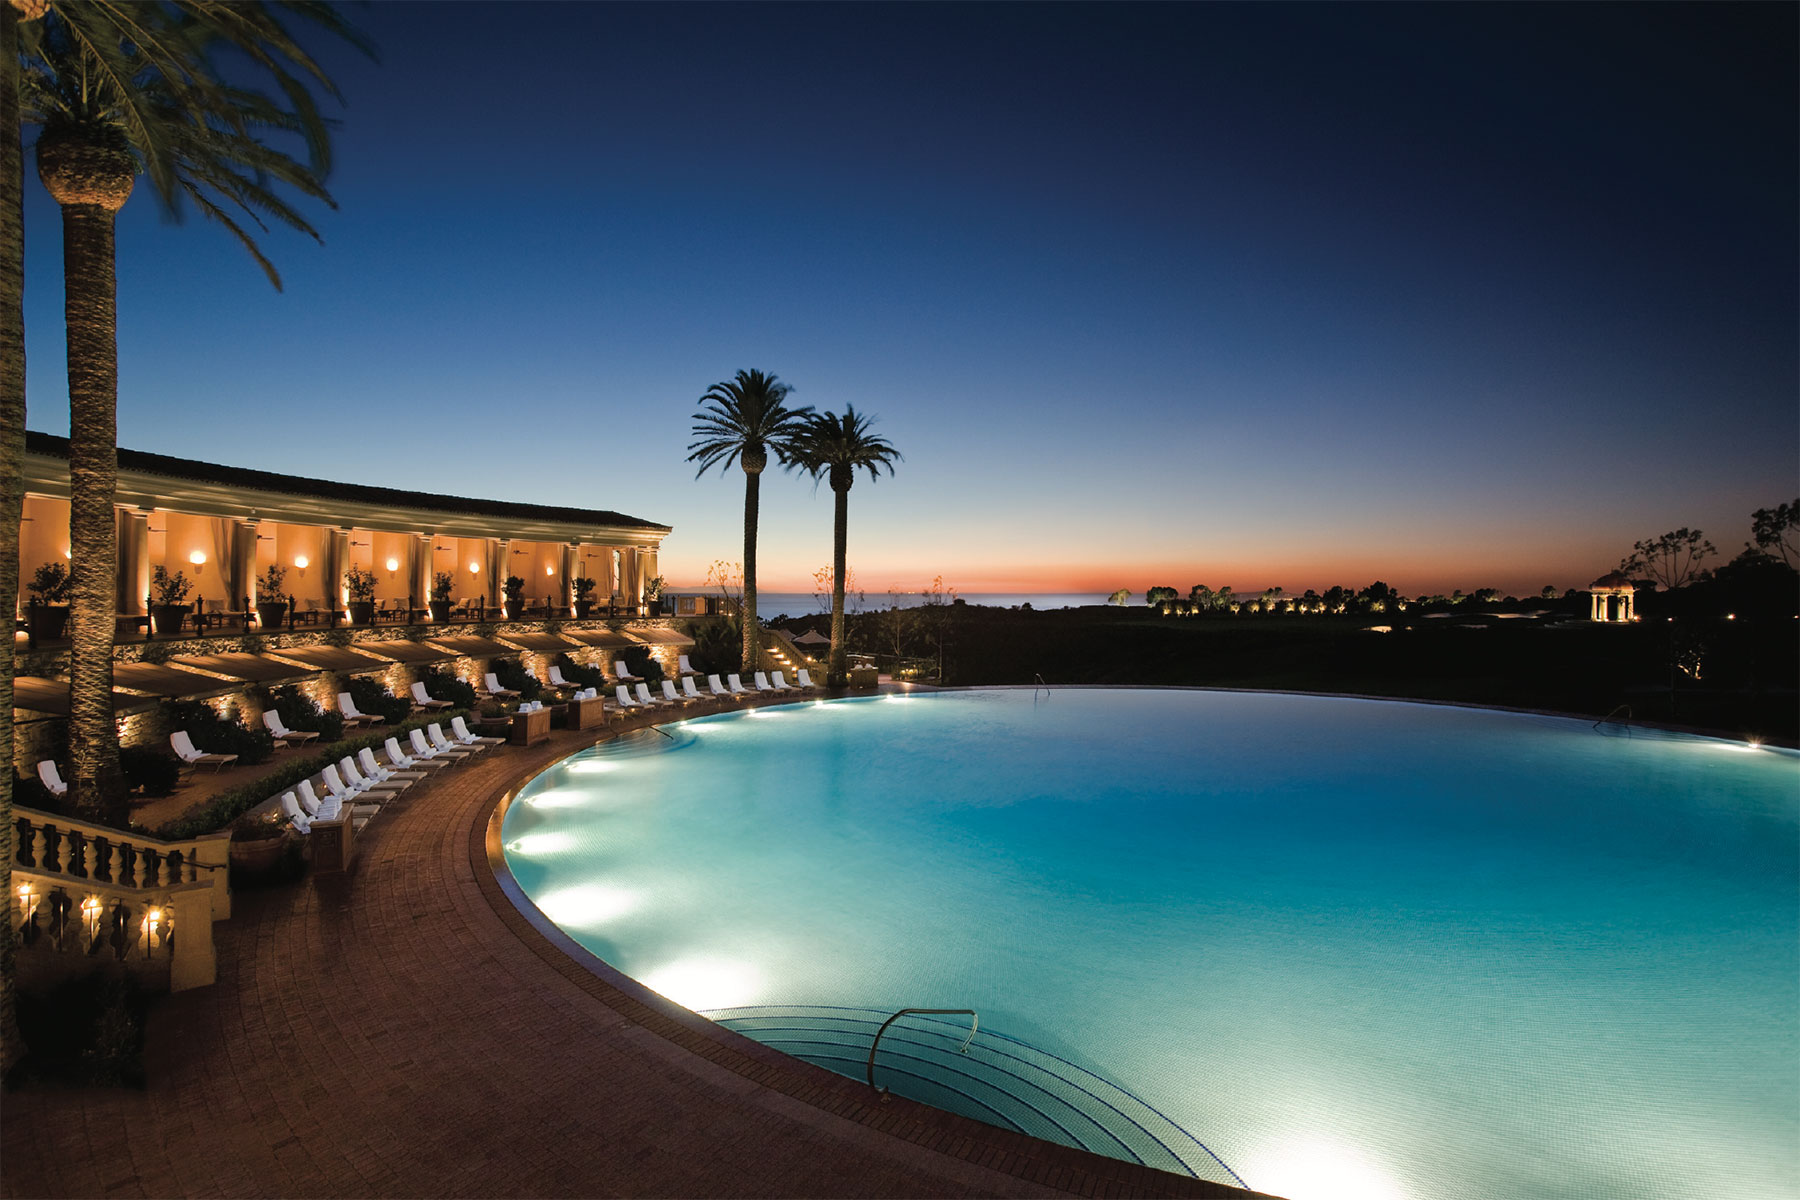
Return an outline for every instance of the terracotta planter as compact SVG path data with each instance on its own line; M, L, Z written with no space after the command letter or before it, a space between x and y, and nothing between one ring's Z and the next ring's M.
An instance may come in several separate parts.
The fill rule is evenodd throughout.
M286 603L260 602L256 606L259 625L265 630L273 630L278 629L286 622L288 611Z
M159 604L153 606L151 612L155 630L160 635L172 635L179 632L182 622L191 610L191 606L184 604Z
M518 620L522 614L524 609L524 600L509 600L504 603L504 615L506 620Z
M577 600L573 604L574 614L577 619L587 619L594 606L593 601Z
M28 628L32 638L38 641L59 639L63 637L70 610L69 605L34 605L27 608Z
M438 600L434 599L427 602L431 619L433 623L443 624L449 622L452 600Z
M352 601L347 605L351 624L359 625L368 625L373 623L376 606L373 601Z
M274 838L253 840L234 840L230 843L229 860L231 873L234 877L247 878L264 878L274 873L283 860L287 842L285 835Z

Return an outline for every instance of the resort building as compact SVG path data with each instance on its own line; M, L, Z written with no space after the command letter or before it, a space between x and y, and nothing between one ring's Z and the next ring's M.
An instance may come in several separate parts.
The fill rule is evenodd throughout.
M375 574L375 600L381 609L425 608L434 572L448 572L455 580L451 597L462 607L500 608L505 578L520 576L533 607L571 609L576 579L593 578L596 602L635 612L644 604L646 582L657 577L657 550L671 528L621 513L429 494L289 476L120 448L118 452L117 519L119 609L122 617L146 617L153 569L185 573L206 610L242 612L258 603L258 579L271 564L287 569L284 585L300 613L344 612L346 573L357 567ZM21 612L27 601L25 587L39 565L68 558L69 479L67 438L28 431L24 469L25 496L20 540Z
M121 742L168 750L167 701L202 700L222 716L258 730L269 688L291 684L330 710L353 677L373 677L395 697L408 697L414 683L443 672L485 694L496 660L518 660L541 681L558 661L612 673L621 656L646 653L670 674L693 639L660 613L657 553L671 527L612 511L438 495L296 477L120 448L116 496L118 612L114 705ZM68 643L40 628L28 586L41 566L69 561L68 439L29 431L26 446L17 633L15 772L30 780L39 761L57 756L68 708ZM193 585L185 597L152 596L158 568ZM449 601L430 604L436 576L450 577ZM260 594L271 567L279 569L280 595ZM508 577L524 581L517 604L508 604Z

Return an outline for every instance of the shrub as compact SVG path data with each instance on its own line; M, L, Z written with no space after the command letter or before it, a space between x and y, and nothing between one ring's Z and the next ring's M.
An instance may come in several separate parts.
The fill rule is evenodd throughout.
M358 710L368 715L381 717L390 725L403 721L412 709L411 700L396 697L382 684L371 676L351 676L345 686Z
M352 566L344 573L343 580L350 602L359 603L368 603L374 600L377 581L373 572L359 566Z
M21 1077L91 1085L142 1085L144 1081L142 1058L143 1022L151 1001L148 993L123 976L90 974L59 985L47 997L22 991L19 995L18 1018L22 1040L29 1048L29 1056L20 1066Z
M605 672L598 667L575 663L566 653L558 657L557 666L565 678L582 688L601 688L605 686L606 680Z
M273 755L273 736L264 728L251 729L239 722L221 717L207 704L197 701L170 701L167 711L170 729L185 729L196 748L207 753L237 754L239 765L253 765L267 761Z
M333 742L342 738L343 728L342 716L338 712L322 710L314 701L292 684L269 691L264 698L264 708L275 711L286 728L296 731L314 731L320 733L320 742Z
M653 685L658 684L664 679L664 673L660 664L655 660L648 648L639 645L622 650L617 657L625 662L632 674L641 676Z
M696 644L689 654L690 660L701 672L724 674L738 670L742 656L742 632L741 617L695 623L692 632Z
M257 588L259 603L285 603L289 598L284 591L286 568L279 564L270 564L258 579Z
M390 736L397 736L404 746L408 731L438 721L447 723L458 712L439 710L436 714L422 715L392 727L387 726L321 747L316 752L286 761L270 774L219 793L204 806L154 830L155 836L168 840L183 840L225 828L246 812L316 774L328 763L333 763L366 747L377 748Z
M518 691L522 699L528 701L537 699L543 688L539 681L526 674L522 665L516 658L494 659L489 666L503 687Z
M149 797L168 796L174 791L179 779L180 763L174 757L147 746L121 746L119 757L120 767L128 788Z
M420 673L420 681L424 683L427 694L434 699L450 701L456 707L474 709L477 699L475 690L467 683L446 671L430 669Z
M429 595L431 600L441 602L450 601L454 585L454 577L452 573L447 571L434 572Z

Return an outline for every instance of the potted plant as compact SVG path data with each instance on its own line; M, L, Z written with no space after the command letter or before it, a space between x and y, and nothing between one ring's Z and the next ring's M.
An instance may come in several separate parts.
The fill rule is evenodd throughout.
M35 640L62 638L68 617L72 583L70 573L64 563L52 561L39 565L27 587L33 599L28 609L28 624L30 635Z
M664 579L660 574L646 580L644 586L644 593L647 600L650 615L658 615L661 610L661 598L664 586Z
M267 877L281 863L287 844L287 833L283 819L278 812L244 814L232 824L229 851L230 870L234 880Z
M345 572L344 582L348 597L348 609L351 624L373 624L375 609L374 597L377 579L371 570L354 565Z
M172 635L178 632L182 621L190 609L186 599L193 585L180 570L171 574L165 567L159 565L153 569L151 588L151 613L156 632L163 635Z
M510 725L511 718L503 704L496 701L486 701L472 715L474 723L480 727L489 728L490 733L496 728L503 729Z
M515 620L522 616L524 605L522 598L525 582L521 577L509 575L504 582L503 586L505 618Z
M265 630L279 629L287 615L289 598L283 591L286 568L278 564L271 564L258 579L256 608L259 624Z
M593 594L597 582L591 577L582 577L573 580L574 614L577 619L588 617L593 607Z
M434 572L429 597L428 606L432 622L441 624L449 621L454 581L454 575L447 571Z

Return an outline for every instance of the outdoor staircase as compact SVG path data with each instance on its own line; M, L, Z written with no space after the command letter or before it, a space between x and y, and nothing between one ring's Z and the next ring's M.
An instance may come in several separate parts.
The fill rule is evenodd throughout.
M1179 1174L1244 1187L1243 1181L1202 1142L1145 1102L1115 1084L1067 1060L984 1027L971 1038L968 1018L913 1015L894 1023L882 1037L874 1068L874 1083L894 1093L987 1123L1061 1144ZM877 1009L832 1006L766 1005L706 1011L703 1015L762 1044L843 1075L865 1080L871 1045L889 1014Z
M800 651L785 631L772 628L764 628L762 641L763 657L762 669L783 671L788 682L792 683L797 678L796 671L797 667L805 667L812 671L819 671L821 663Z

